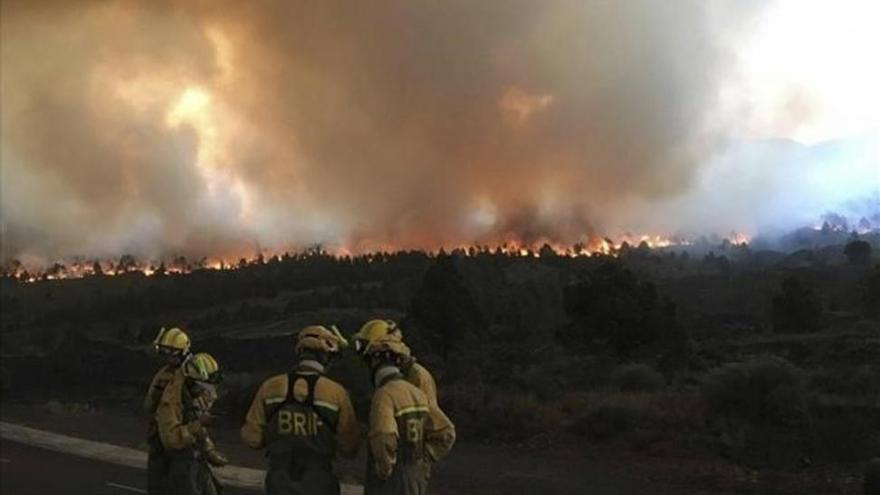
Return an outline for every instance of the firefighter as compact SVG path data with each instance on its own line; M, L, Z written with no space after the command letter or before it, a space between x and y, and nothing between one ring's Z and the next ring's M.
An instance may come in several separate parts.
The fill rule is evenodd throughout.
M374 340L367 346L365 353L376 389L371 403L367 479L365 489L366 495L421 495L427 493L430 465L444 456L451 448L454 441L454 429L446 416L433 413L436 408L420 389L405 379L400 367L411 359L410 352L398 335L391 333ZM445 418L446 422L437 422L441 418Z
M161 328L153 344L154 351L166 360L165 364L155 374L149 386L144 401L144 409L149 419L149 424L147 438L149 448L147 470L147 493L155 495L165 494L164 481L168 471L168 461L165 456L156 426L155 414L164 390L171 381L175 372L190 355L191 341L185 332L178 328ZM216 450L210 438L206 438L208 460L212 465L221 466L228 462L225 457Z
M361 328L353 337L356 351L364 357L369 344L383 336L391 334L396 335L402 340L403 336L402 331L393 320L374 319L367 322ZM411 356L407 356L399 367L406 380L415 385L424 393L432 404L437 405L437 398L436 383L431 373Z
M356 420L348 393L342 386L324 375L325 371L348 344L335 327L309 326L300 331L296 339L295 350L297 362L292 371L269 378L259 387L248 412L241 433L243 442L254 449L266 448L269 465L265 483L266 492L271 495L339 495L340 485L333 472L333 462L337 451L348 457L353 457L360 446L362 431Z
M455 440L455 430L454 425L438 404L436 383L430 372L415 360L415 358L408 352L400 356L399 369L405 379L420 389L426 396L431 407L430 412L433 423L443 430L450 447ZM366 358L366 352L369 344L387 335L397 336L402 342L402 331L393 320L374 319L367 322L361 328L353 337L355 349L361 356ZM430 455L429 462L434 462ZM430 465L428 471L430 477Z
M211 422L210 409L217 397L216 386L221 380L219 365L213 357L206 353L198 353L187 358L174 374L164 391L156 412L156 421L159 437L168 461L168 475L166 479L166 492L175 495L215 495L220 493L220 487L210 468L207 457L207 445L208 433L205 427Z

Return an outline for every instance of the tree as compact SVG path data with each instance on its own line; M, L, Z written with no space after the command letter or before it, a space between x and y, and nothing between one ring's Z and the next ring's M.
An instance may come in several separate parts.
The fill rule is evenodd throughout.
M772 315L774 331L778 333L799 333L812 332L818 330L821 322L822 310L820 303L812 290L794 277L788 277L781 283L781 292L772 298Z
M867 241L861 240L853 240L847 244L844 250L844 253L852 265L861 266L867 266L870 262L872 255L872 247Z
M553 247L546 243L543 244L538 253L541 258L550 259L557 257L557 254Z
M876 317L880 316L880 266L876 266L866 280L865 285L864 295L863 297L867 314Z
M652 282L639 282L635 276L618 262L609 262L590 272L582 274L581 280L565 289L564 297L565 310L572 319L571 325L560 335L569 349L579 352L588 351L591 346L605 344L623 360L639 350L651 347L666 347L673 353L682 353L681 339L687 339L687 333L682 331L677 319L675 305L661 296Z
M138 269L138 265L136 260L133 256L129 254L124 254L120 259L117 265L116 270L117 273L125 273L130 271L134 271Z
M441 254L426 272L421 286L416 292L411 302L408 319L425 331L425 335L434 348L447 360L452 349L469 333L477 331L482 325L483 319L470 290L465 283L455 264L454 260L450 255Z

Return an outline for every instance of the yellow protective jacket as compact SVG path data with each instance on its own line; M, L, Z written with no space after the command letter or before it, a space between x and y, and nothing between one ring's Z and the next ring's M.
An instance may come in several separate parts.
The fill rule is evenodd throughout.
M435 406L431 405L426 395L399 373L394 373L383 380L375 392L372 401L370 417L369 446L373 472L381 480L389 479L394 471L396 466L401 460L416 463L425 460L426 455L436 461L448 452L454 441L454 428L448 418Z
M348 394L342 386L325 376L320 376L315 384L314 395L314 405L328 409L337 413L335 437L337 452L349 457L356 454L360 446L362 434L361 429L356 420L353 408ZM241 438L245 444L256 449L265 448L266 441L267 409L286 400L289 385L287 373L271 377L265 381L258 390L246 416L245 423L241 429ZM305 400L307 395L307 384L301 380L295 382L293 394L297 400ZM324 370L318 363L314 363L314 373L320 373ZM308 368L310 364L300 363L298 371Z
M165 388L156 411L156 421L160 439L163 446L166 450L182 450L192 448L198 448L207 435L205 429L196 418L191 418L187 412L188 405L183 404L185 379L181 370L177 369L174 373L171 380Z
M173 377L176 368L164 364L157 372L152 379L144 400L144 410L147 415L152 418L155 414L165 388L169 384Z
M435 405L438 403L436 382L431 374L428 370L414 360L409 366L405 366L402 370L405 379L417 387L423 392L430 403Z
M435 461L444 456L452 447L456 438L455 426L450 419L439 406L437 396L437 389L435 380L427 369L413 360L412 364L404 368L402 372L405 379L420 389L425 395L429 404L428 420L431 424L426 430L427 440L425 448L430 460Z

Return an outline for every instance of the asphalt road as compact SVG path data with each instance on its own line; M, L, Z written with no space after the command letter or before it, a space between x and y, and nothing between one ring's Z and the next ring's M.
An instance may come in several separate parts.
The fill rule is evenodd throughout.
M129 495L145 493L146 474L144 470L79 457L4 440L0 444L0 495L43 495L52 493L78 495ZM260 492L224 486L224 495L252 495Z

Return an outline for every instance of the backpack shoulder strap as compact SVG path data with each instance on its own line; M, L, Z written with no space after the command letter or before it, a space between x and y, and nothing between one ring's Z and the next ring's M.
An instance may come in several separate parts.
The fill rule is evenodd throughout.
M299 376L296 372L287 372L287 379L288 377L287 386L286 397L283 403L297 402L294 393L295 383Z

